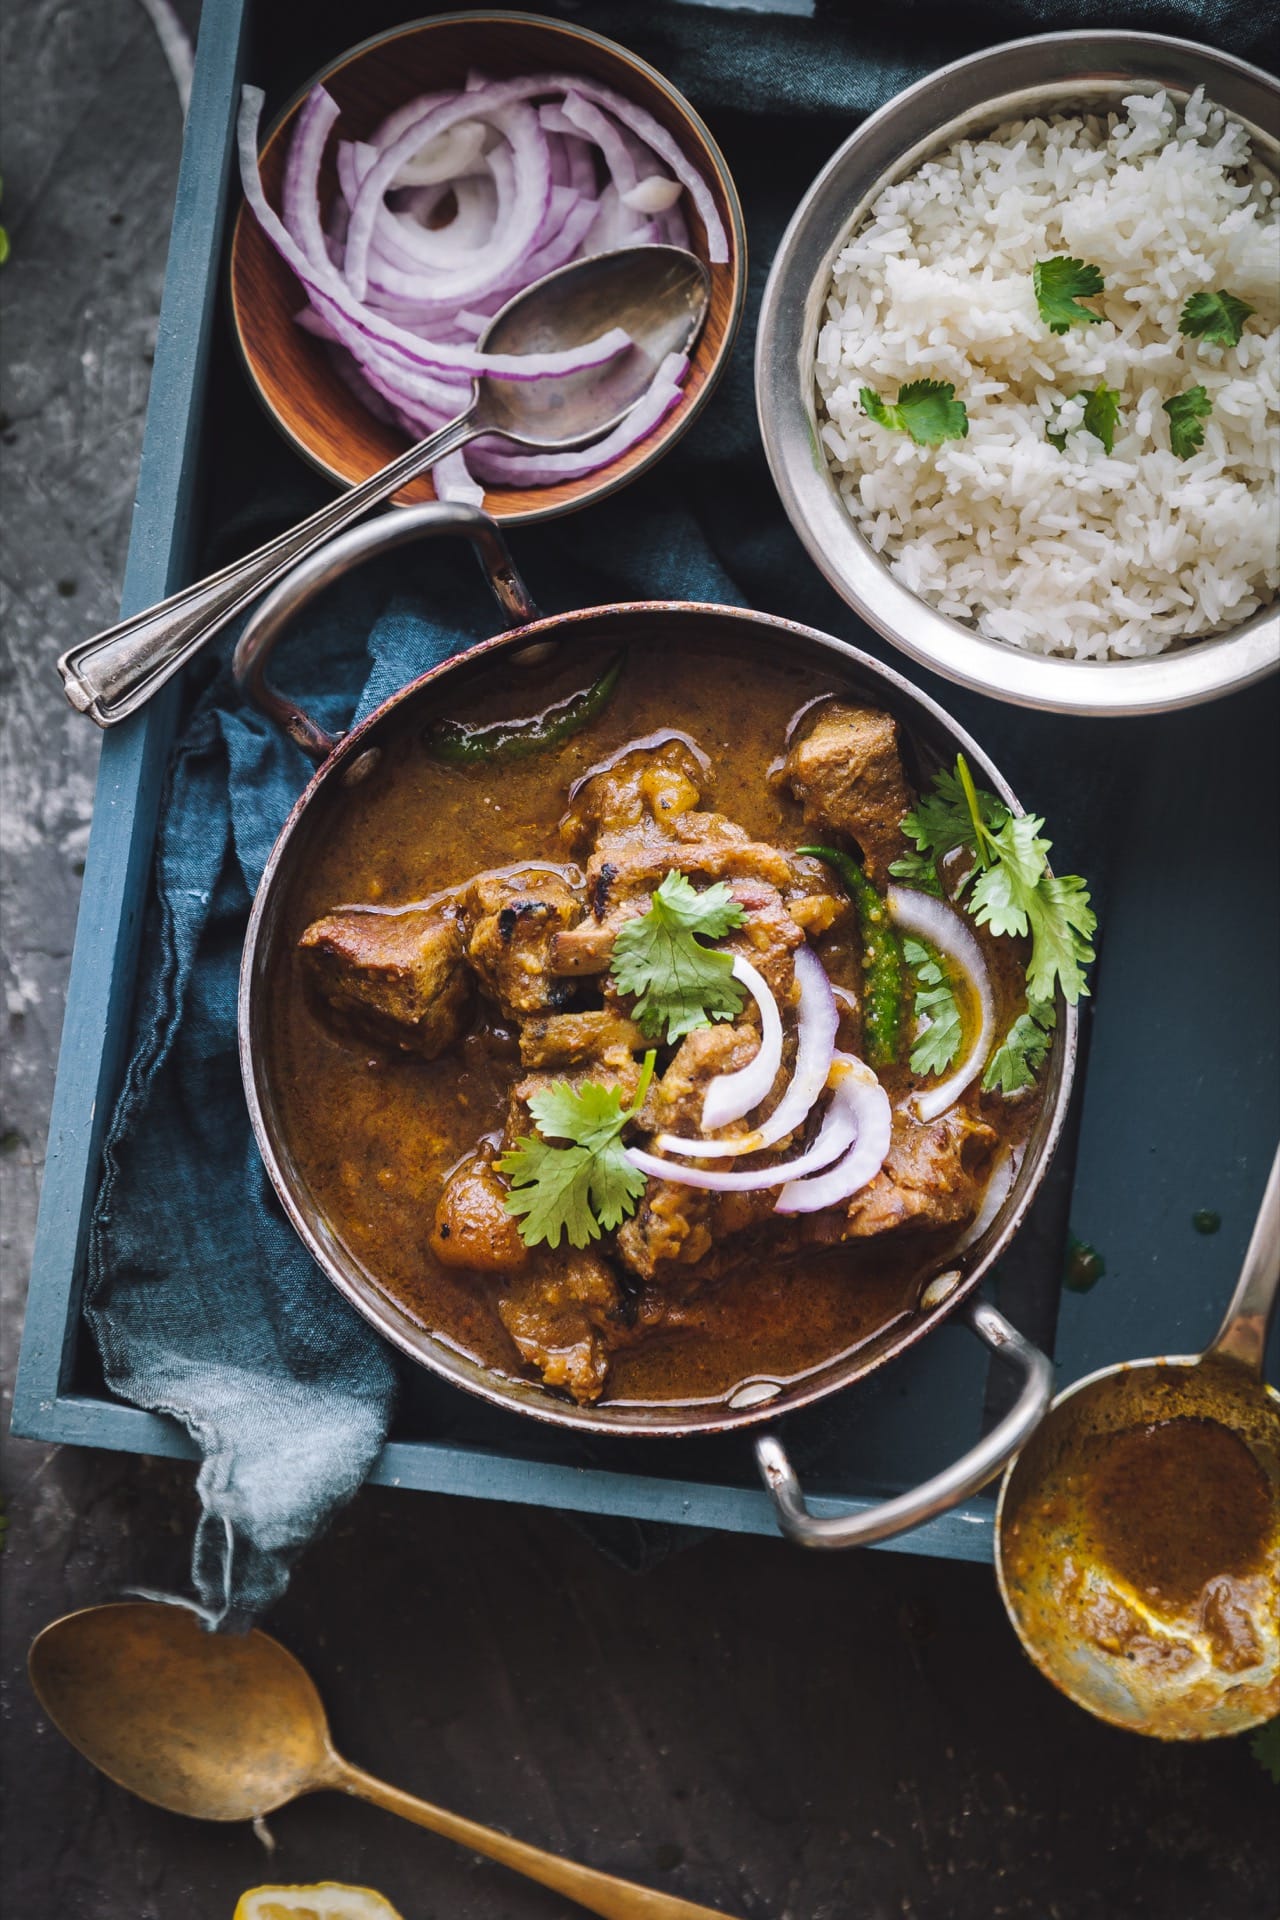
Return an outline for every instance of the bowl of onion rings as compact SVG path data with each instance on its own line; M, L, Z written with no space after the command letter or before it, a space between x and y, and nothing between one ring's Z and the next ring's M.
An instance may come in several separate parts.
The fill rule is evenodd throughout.
M354 47L315 76L262 133L262 95L246 87L238 132L243 195L230 254L233 328L252 384L272 419L305 458L340 485L356 484L465 409L483 358L476 345L494 313L536 278L587 255L658 241L689 248L710 270L711 298L707 322L687 357L660 365L645 398L610 436L578 451L532 455L495 440L476 442L401 490L400 504L438 498L470 501L506 522L550 518L604 496L642 473L686 430L709 397L731 349L746 293L746 246L740 202L720 149L691 106L663 77L632 53L586 29L531 15L495 12L445 15L405 25Z

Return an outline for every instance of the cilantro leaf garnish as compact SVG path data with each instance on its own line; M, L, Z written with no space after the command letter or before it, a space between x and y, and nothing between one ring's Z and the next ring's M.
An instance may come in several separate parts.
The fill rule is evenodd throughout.
M1103 291L1105 281L1099 268L1073 257L1057 256L1035 263L1033 270L1033 286L1040 316L1054 335L1064 335L1073 324L1099 324L1104 317L1079 304L1081 299L1094 297Z
M1204 429L1201 423L1212 412L1212 404L1203 385L1197 385L1163 403L1162 407L1169 419L1170 444L1172 452L1181 460L1189 459L1204 443Z
M684 875L673 869L654 892L648 912L627 922L615 937L611 973L619 993L638 996L632 1015L647 1037L673 1043L694 1030L736 1015L744 1003L744 992L732 976L733 956L702 944L702 939L715 940L744 923L746 915L726 884L719 881L698 892Z
M1113 451L1115 432L1119 417L1119 390L1112 389L1100 381L1097 387L1087 395L1082 424L1083 428L1099 440L1109 455Z
M529 1104L539 1135L524 1136L495 1163L512 1185L504 1203L506 1213L520 1218L520 1235L526 1245L558 1247L563 1231L572 1247L583 1248L632 1213L646 1180L627 1157L621 1141L622 1128L640 1112L652 1077L656 1056L652 1050L645 1056L635 1099L624 1109L619 1089L588 1082L577 1088L564 1081L531 1095ZM548 1144L551 1139L568 1140L567 1147Z
M1028 907L1034 946L1027 970L1028 991L1032 998L1047 999L1053 995L1055 980L1061 984L1067 1003L1074 1005L1080 997L1089 995L1083 972L1096 958L1092 940L1098 922L1091 906L1088 884L1082 877L1043 873ZM1046 854L1052 843L1043 841Z
M870 388L860 388L862 408L873 421L885 428L907 432L916 445L935 446L949 439L965 439L969 433L966 405L955 400L953 383L922 379L901 387L896 402L887 404Z
M1100 441L1109 455L1113 450L1115 431L1119 418L1120 390L1110 388L1102 382L1092 392L1078 393L1071 398L1084 399L1086 403L1078 425ZM1060 452L1065 452L1067 430L1056 431L1046 425L1046 440Z
M943 889L934 858L928 854L917 852L910 852L890 863L889 872L894 877L908 881L911 885L936 897L943 898Z
M903 834L915 841L919 853L906 856L890 865L891 874L921 883L920 867L934 868L934 863L959 848L976 854L978 847L978 829L970 813L968 799L957 771L943 770L934 777L930 792L921 796L916 807L902 818ZM975 787L974 792L981 826L997 831L1009 818L1008 808L996 796ZM937 884L929 890L942 893ZM971 876L966 876L960 891Z
M988 1062L982 1081L983 1091L998 1090L1006 1096L1032 1085L1048 1053L1056 1020L1056 1011L1053 1002L1029 998L1026 1010L1018 1016Z
M1052 876L1046 870L1051 842L1042 837L1043 819L1031 815L1013 816L997 797L976 787L963 754L957 756L954 774L945 772L934 779L932 790L903 821L903 828L921 851L939 857L959 847L972 852L976 868L968 880L968 910L980 925L989 925L994 933L1032 937L1032 950L1026 973L1030 996L1050 1001L1057 983L1071 1005L1088 992L1083 969L1095 958L1090 940L1096 926L1086 883L1077 876Z
M920 941L907 937L903 942L904 957L915 973L918 984L914 998L914 1012L917 1019L926 1023L917 1037L910 1056L911 1072L921 1075L939 1075L952 1065L959 1052L963 1036L963 1020L952 987L936 955Z
M1238 345L1246 319L1255 311L1253 306L1222 289L1215 291L1202 291L1191 295L1184 304L1179 321L1179 332L1185 336L1202 340L1206 343L1231 347Z

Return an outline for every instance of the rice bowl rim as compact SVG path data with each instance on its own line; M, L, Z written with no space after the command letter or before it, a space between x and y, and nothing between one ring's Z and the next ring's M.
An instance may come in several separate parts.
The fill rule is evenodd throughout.
M879 194L956 140L1034 113L1116 110L1127 93L1167 91L1180 104L1201 84L1209 101L1246 125L1256 156L1280 175L1280 142L1267 128L1280 111L1280 81L1260 68L1191 41L1153 33L1074 31L1010 41L948 65L902 91L863 122L819 173L801 200L782 238L766 284L757 336L755 374L757 411L770 472L790 522L824 577L862 618L909 657L954 682L1016 705L1096 717L1152 714L1193 706L1253 685L1280 667L1280 602L1259 610L1234 629L1154 655L1105 662L1035 654L985 636L931 606L900 582L862 536L843 501L820 441L815 403L816 338L835 260Z

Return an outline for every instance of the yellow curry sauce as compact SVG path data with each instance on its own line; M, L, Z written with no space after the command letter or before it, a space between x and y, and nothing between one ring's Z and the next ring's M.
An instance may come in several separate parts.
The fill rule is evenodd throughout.
M769 774L776 770L793 715L836 685L830 677L744 652L693 651L655 639L633 647L612 702L584 731L553 748L502 765L444 765L424 747L422 709L382 739L382 754L367 778L350 788L288 899L281 951L292 956L274 978L271 1021L272 1077L292 1161L328 1224L377 1284L424 1328L492 1369L529 1378L495 1310L495 1278L441 1265L427 1245L434 1209L449 1172L503 1123L509 1089L521 1071L513 1027L483 998L465 1037L435 1060L373 1046L334 1029L307 991L295 946L311 920L349 906L387 911L425 900L482 869L551 861L573 875L558 829L572 782L629 742L670 727L690 735L711 765L704 802L762 840L791 850L811 839L796 799ZM898 1234L766 1260L746 1256L712 1284L675 1306L662 1327L613 1355L604 1399L610 1402L716 1402L754 1378L789 1381L870 1340L913 1311L940 1258L938 1236ZM598 676L609 651L591 643L560 651L552 666L523 670L506 659L475 690L447 685L439 711L454 719L481 722L537 712ZM1023 1006L1023 946L976 931L989 963L1002 1032ZM1015 1153L1024 1145L1038 1110L1035 1095L1011 1103L973 1087L964 1099ZM833 985L859 993L860 941L846 924L814 942ZM905 1067L881 1076L895 1104L915 1085ZM905 740L907 778L918 784L934 772Z

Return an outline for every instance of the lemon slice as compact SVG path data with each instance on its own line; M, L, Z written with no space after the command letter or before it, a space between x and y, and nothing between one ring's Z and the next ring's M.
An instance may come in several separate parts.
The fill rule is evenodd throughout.
M244 1892L237 1904L232 1920L402 1920L402 1916L383 1895L369 1888L329 1882L314 1885L292 1886L260 1886Z

